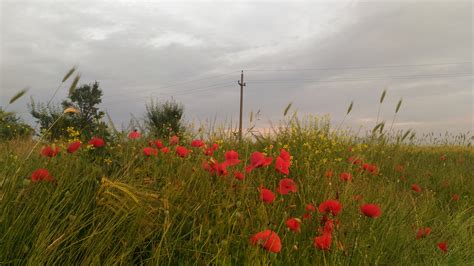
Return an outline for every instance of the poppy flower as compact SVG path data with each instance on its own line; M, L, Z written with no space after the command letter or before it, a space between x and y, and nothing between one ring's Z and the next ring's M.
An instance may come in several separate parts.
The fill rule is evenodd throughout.
M302 218L304 219L302 220L307 220L312 218L312 214L310 213L304 213Z
M225 156L227 164L230 166L236 165L240 163L240 160L238 158L238 153L236 151L230 150L231 151L227 151L224 156Z
M70 143L67 149L68 154L69 153L73 153L77 151L80 147L81 146L81 142L79 141L75 141L71 143Z
M92 147L98 148L103 147L105 144L104 140L101 138L97 137L93 137L88 143L88 144L94 146Z
M137 130L133 130L135 131L129 133L128 136L129 139L137 139L141 137L141 135Z
M174 135L170 137L169 140L169 144L172 145L177 145L179 142L179 137L175 135Z
M59 147L55 145L51 146L44 146L41 151L41 154L46 157L55 157L59 152Z
M34 182L42 181L43 180L47 181L51 181L54 179L46 169L40 168L32 172L31 179Z
M235 172L234 173L234 177L238 180L243 180L244 178L244 174L242 172L238 171L237 171Z
M154 143L157 148L160 149L164 148L164 146L161 140L155 140Z
M339 177L341 181L351 181L352 179L352 175L350 173L344 172L342 173L341 173Z
M266 166L270 165L273 159L272 157L264 157L266 156L262 153L257 151L251 154L250 160L251 164L254 168Z
M176 149L176 154L181 157L183 158L187 157L190 152L191 151L182 146L177 146Z
M403 170L405 169L403 165L398 164L398 165L395 166L395 171L400 172L400 173L405 171Z
M425 227L427 228L420 228L417 233L416 235L416 239L421 239L419 238L427 237L431 232L431 228L429 227Z
M211 148L207 148L204 150L204 154L207 156L213 156L214 151L215 150Z
M324 234L320 236L314 238L314 246L319 249L322 250L329 250L331 245L332 240L331 239L331 234Z
M289 175L289 164L282 159L281 157L277 157L275 164L275 170L280 173L285 175Z
M308 203L305 208L305 211L312 212L316 211L316 210L315 206L311 203Z
M446 155L441 155L440 158L441 161L445 161L446 159Z
M356 194L353 198L354 200L359 201L363 199L363 195L359 194L357 196Z
M411 187L412 190L418 193L422 192L421 191L421 187L417 184L413 184Z
M272 203L275 199L276 197L274 193L270 190L265 188L261 188L260 191L260 197L263 202L268 203Z
M288 229L294 232L299 232L300 230L300 226L301 220L300 220L297 218L291 218L286 221L286 225Z
M445 253L448 251L447 248L447 242L441 242L437 244L438 248Z
M375 218L379 217L381 215L381 211L380 207L375 204L365 204L360 207L361 212L362 212L365 216Z
M330 219L329 219L327 220L326 220L324 225L323 232L325 234L331 234L334 228L334 221Z
M331 170L327 170L325 174L325 177L329 178L333 176L333 171Z
M354 156L352 156L348 158L348 162L354 164L362 164L362 160L361 159Z
M324 214L332 213L333 216L337 216L341 210L342 208L342 207L339 201L335 200L327 200L319 205L319 212L323 213Z
M250 238L250 241L252 245L259 245L263 247L265 249L273 253L279 253L281 250L281 241L277 233L276 233L268 229L261 232L257 233Z
M460 198L461 197L457 194L452 195L452 199L451 197L452 201L458 201Z
M289 193L290 192L296 193L297 192L297 188L296 184L293 180L289 178L285 178L285 179L280 180L279 185L279 189L278 187L277 192L283 195L285 195Z
M228 169L227 171L228 164L225 162L221 162L223 163L218 163L217 166L217 175L220 176L226 176L228 173Z
M191 146L194 147L199 148L204 146L205 144L202 140L196 139L197 140L193 140L191 143Z
M161 152L167 154L165 153L169 153L169 151L170 151L168 147L164 147L160 149Z
M156 156L158 154L158 150L151 147L147 147L143 148L143 153L144 155L149 157L150 156Z
M364 163L362 167L363 170L364 168L364 170L369 172L373 174L376 174L378 171L378 169L376 165L368 164L369 163Z

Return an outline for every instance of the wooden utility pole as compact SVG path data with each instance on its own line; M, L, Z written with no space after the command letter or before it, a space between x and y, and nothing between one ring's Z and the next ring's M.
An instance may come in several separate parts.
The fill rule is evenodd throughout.
M243 107L243 87L247 85L244 82L244 78L243 69L241 72L241 80L237 82L240 86L240 111L239 128L239 141L243 140L242 139L242 125Z

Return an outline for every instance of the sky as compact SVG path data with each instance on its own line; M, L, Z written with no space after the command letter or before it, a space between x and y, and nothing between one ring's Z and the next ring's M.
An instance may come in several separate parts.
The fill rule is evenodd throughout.
M146 103L153 99L159 101L173 99L185 105L185 120L198 124L210 122L238 124L240 71L244 70L244 127L249 126L249 113L260 113L255 127L267 128L283 119L283 111L290 102L301 117L329 115L335 125L342 120L350 102L354 101L354 108L344 124L354 128L372 128L376 123L381 91L387 88L387 95L381 108L379 120L391 123L397 102L403 97L403 102L394 124L395 129L413 129L419 132L464 132L473 130L473 1L348 1L148 1L132 0L95 1L1 0L0 4L1 16L1 37L0 106L5 107L11 97L20 89L29 87L28 95L7 108L17 112L26 121L33 123L26 106L32 96L38 102L48 102L66 72L75 65L81 75L80 84L98 81L104 93L101 108L109 113L116 125L126 128L132 116L143 118ZM69 85L66 81L53 101L58 103L65 98Z

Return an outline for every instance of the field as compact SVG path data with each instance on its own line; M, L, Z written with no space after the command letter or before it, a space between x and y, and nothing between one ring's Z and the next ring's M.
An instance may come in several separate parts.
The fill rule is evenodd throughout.
M11 141L0 144L1 217L0 226L0 264L106 264L192 264L359 265L376 264L471 265L474 261L473 148L465 145L432 146L392 141L379 137L356 138L349 133L335 133L319 122L302 123L292 119L283 125L274 134L253 139L249 137L240 142L231 134L221 133L185 135L170 139L162 139L162 146L153 139L138 134L105 140L103 147L98 139L89 143L86 139L76 151L68 147L71 141L35 144L31 141ZM34 172L41 168L49 172Z

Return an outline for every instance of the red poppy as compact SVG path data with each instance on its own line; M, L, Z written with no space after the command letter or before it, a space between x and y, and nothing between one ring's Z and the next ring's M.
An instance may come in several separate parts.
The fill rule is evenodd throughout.
M157 148L160 149L164 148L164 146L161 140L155 140L154 143Z
M289 175L289 164L282 159L281 157L277 157L276 159L275 166L275 170L280 173L285 175Z
M261 188L260 191L260 197L263 202L268 203L272 203L275 199L276 197L274 193L270 190L265 188Z
M364 170L369 172L373 174L376 174L378 171L378 169L376 165L368 164L369 163L364 163L362 167L363 170L364 168Z
M354 164L362 164L362 160L361 159L354 156L352 156L348 158L348 162Z
M257 151L253 153L252 152L250 159L251 164L254 168L266 166L270 165L273 159L272 157L264 157L266 156L262 153Z
M445 156L444 154L440 156L440 160L443 161L447 160L446 159L446 154Z
M342 207L339 201L335 200L327 200L319 205L319 212L323 213L324 214L332 213L333 216L337 216L341 210L342 208Z
M447 242L441 242L437 244L438 248L445 253L448 251L447 246Z
M350 173L344 172L339 175L341 176L339 176L341 181L351 181L352 179L352 175Z
M230 166L236 165L240 163L240 160L238 158L238 153L236 151L230 150L225 153L225 156L227 164Z
M141 137L141 135L137 130L133 130L135 131L129 133L128 136L129 139L137 139Z
M146 147L144 148L143 149L143 154L146 156L156 156L158 154L158 150L154 148L150 147Z
M431 232L431 228L429 227L425 227L427 228L420 228L417 233L416 235L416 239L421 239L419 238L427 237Z
M331 245L331 234L324 234L321 236L315 237L314 240L314 246L319 249L322 250L329 250Z
M453 194L455 195L452 195L452 201L458 201L460 198L461 197L457 194Z
M359 201L363 199L363 195L357 194L359 195L355 195L353 198L354 200Z
M176 149L176 154L181 157L183 158L187 157L190 152L191 151L182 146L177 146Z
M40 168L32 172L31 179L33 182L37 182L43 180L47 181L51 181L54 179L46 169Z
M418 193L422 192L421 191L421 187L417 184L413 184L411 187L412 190Z
M296 184L293 180L289 178L285 178L285 179L280 180L279 185L279 189L278 187L277 192L283 195L285 195L289 193L290 192L296 193L297 192L297 188Z
M237 171L235 172L234 173L234 177L239 180L243 180L244 178L244 174L242 172L238 171Z
M172 145L177 145L179 142L179 137L175 135L173 137L172 135L169 139L169 144Z
M286 221L286 225L288 229L294 232L299 232L300 230L300 225L301 221L297 218L291 218Z
M276 158L275 167L276 171L285 175L288 175L289 173L289 168L291 164L291 156L285 149L281 149L280 151L280 155Z
M400 172L400 173L405 171L403 170L405 169L404 166L399 164L400 165L396 165L395 167L395 171Z
M170 151L168 147L164 147L160 149L161 152L167 154L165 153L169 153L169 151Z
M379 217L381 215L381 211L380 207L375 204L365 204L360 207L361 212L366 216L370 217L375 218Z
M312 218L312 214L310 213L304 213L302 218L305 220L311 219Z
M329 219L327 220L326 220L324 225L323 232L325 234L331 234L334 228L334 221L330 219Z
M197 140L193 140L191 143L191 146L194 147L199 148L204 146L205 144L202 140L196 139Z
M44 146L41 151L41 154L46 157L55 157L59 152L59 147L55 145L51 146Z
M325 174L325 177L329 178L333 176L333 171L331 170L327 170Z
M67 149L68 154L69 153L73 153L77 151L80 147L81 146L81 142L79 141L75 141L71 143L70 143Z
M88 143L88 144L94 146L92 147L98 148L103 147L105 144L104 140L101 138L97 137L93 137Z
M257 233L250 238L250 241L252 245L259 245L263 247L265 249L273 253L279 253L281 250L281 241L278 235L274 232L270 230L265 230L265 231Z
M305 210L309 212L313 212L317 210L316 209L315 207L312 203L308 203L305 208Z
M221 162L223 163L217 163L217 172L218 176L226 176L228 173L227 166L229 165L225 162Z
M214 151L215 150L211 148L207 148L204 150L204 154L207 156L213 156Z

